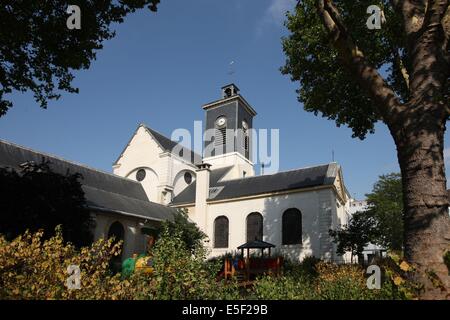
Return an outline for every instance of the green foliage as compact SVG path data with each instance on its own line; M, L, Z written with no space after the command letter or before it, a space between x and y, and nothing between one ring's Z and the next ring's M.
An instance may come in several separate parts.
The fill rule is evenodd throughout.
M415 269L408 263L399 254L391 252L388 256L376 262L384 271L385 280L385 289L391 289L392 296L393 296L399 299L417 299L423 286L419 283L413 281L412 278Z
M288 273L294 275L299 275L302 277L311 277L315 278L318 274L316 267L321 260L313 256L308 256L303 259L301 263L294 262L288 259L284 259L284 263L283 270Z
M317 298L313 283L308 278L300 276L295 277L290 274L277 278L266 276L258 279L253 289L252 298L266 300L311 300Z
M164 228L166 228L172 233L178 233L188 249L192 251L202 245L202 241L206 238L206 235L200 230L196 224L189 219L187 212L183 209L179 209L174 217L174 221L164 221L157 233L161 233Z
M10 242L0 235L0 299L130 299L133 295L132 289L139 291L146 287L135 283L132 287L130 281L121 281L119 275L112 275L109 271L109 260L120 253L120 243L114 245L111 240L100 240L94 243L89 247L85 247L79 250L71 244L64 244L61 228L57 228L54 236L47 240L44 240L42 231L34 233L26 232ZM81 272L81 290L69 290L66 286L66 282L69 275L66 268L70 265L79 265Z
M260 278L255 284L253 294L253 299L286 300L374 300L381 299L385 300L398 299L406 299L407 297L399 291L398 287L393 282L391 278L385 277L380 289L371 290L367 288L365 274L365 270L361 267L357 265L338 265L331 263L326 263L310 259L305 267L303 262L299 264L291 266L291 270L286 272L282 277L278 278L267 276ZM308 274L312 266L314 270L313 274Z
M224 299L228 300L243 299L395 299L415 298L410 293L411 287L407 281L409 266L392 259L379 262L386 271L381 290L369 290L365 285L365 269L355 265L339 265L321 262L314 258L309 258L299 265L291 262L290 267L281 278L267 275L256 280L253 288L245 292L234 282L215 279L221 264L206 261L206 250L202 247L196 247L193 252L186 247L179 231L171 232L168 228L164 228L154 250L153 263L154 270L152 274L137 271L126 278L110 273L109 264L111 259L120 254L121 243L116 243L111 239L107 240L101 239L90 246L79 249L63 240L61 228L57 228L54 236L44 241L42 230L33 234L28 231L11 242L0 236L0 299ZM69 290L66 286L68 265L79 265L81 272L81 289Z
M86 201L79 180L81 175L68 173L64 175L53 172L50 168L49 163L44 162L40 164L25 163L19 171L6 168L0 168L0 193L2 197L0 204L0 232L10 240L22 233L27 229L33 232L43 228L48 238L56 226L61 224L64 238L78 246L89 244L92 240L92 230L95 223L86 207Z
M103 41L111 39L115 34L111 27L115 23L122 23L128 14L145 7L155 12L159 0L87 1L76 0L70 1L30 1L19 0L0 5L0 116L4 115L13 104L4 97L14 90L22 92L30 90L41 107L46 108L48 100L60 98L60 91L79 92L71 84L74 78L73 70L88 69L92 60L96 60L96 52L103 48ZM67 30L66 21L69 16L66 11L69 4L79 6L82 14L81 30Z
M345 124L352 128L354 137L364 138L366 134L374 132L374 125L380 118L373 102L364 94L362 89L339 60L337 52L330 43L329 37L317 12L316 5L316 0L303 0L298 2L295 12L288 14L286 25L291 34L283 39L283 49L287 57L285 65L281 70L283 74L289 74L292 81L300 81L300 87L297 92L299 101L303 103L306 111L312 112L316 115L320 113L329 119L335 120L337 127ZM407 89L400 71L397 55L402 59L404 64L408 67L408 63L404 48L405 41L402 32L402 18L393 10L388 0L364 0L355 2L351 0L334 0L340 11L351 37L365 54L368 61L377 69L384 68L388 75L388 82L403 99L407 96ZM366 10L370 5L379 5L384 11L386 21L381 30L369 30L366 26L366 21L368 17Z
M319 299L328 300L366 300L389 299L393 298L389 289L384 282L382 285L380 290L376 289L368 289L367 287L365 275L365 269L357 265L338 265L330 263L320 263L317 267L319 276L317 280L317 288Z
M206 261L207 253L204 247L200 245L190 248L187 246L180 229L173 230L165 226L162 231L159 239L156 244L153 252L154 258L153 264L154 268L154 279L152 283L153 288L150 298L153 299L219 299L223 298L224 295L229 298L238 296L238 293L233 286L226 286L224 282L216 281L216 277L220 268L220 263L211 263Z
M393 173L385 175L381 175L375 184L371 193L367 194L368 209L363 212L357 212L351 218L348 225L344 226L342 230L330 230L330 235L334 238L334 242L338 244L337 252L340 254L350 251L354 255L360 255L367 244L372 243L380 245L392 251L402 251L403 247L403 210L402 187L401 175L397 173Z
M152 275L138 271L123 279L119 273L113 275L109 268L111 259L120 254L121 243L114 244L113 239L106 240L102 239L89 246L78 249L71 244L64 243L61 228L57 228L55 235L48 240L44 240L42 231L33 234L28 231L10 242L0 235L0 299L240 299L240 293L235 283L226 283L216 279L218 265L206 262L206 252L202 247L198 247L192 252L187 249L179 231L171 232L168 228L164 228L155 246L153 262L154 271ZM69 290L66 286L68 265L79 265L81 272L81 289Z
M376 221L377 236L375 242L393 251L402 251L403 247L403 199L401 175L397 173L393 173L385 175L381 175L375 184L371 193L366 195L369 207L366 213Z
M365 212L355 212L350 219L349 223L339 230L330 230L329 233L333 240L337 245L337 253L341 255L348 251L352 253L352 257L361 255L365 247L378 236L376 227L377 223L376 220Z

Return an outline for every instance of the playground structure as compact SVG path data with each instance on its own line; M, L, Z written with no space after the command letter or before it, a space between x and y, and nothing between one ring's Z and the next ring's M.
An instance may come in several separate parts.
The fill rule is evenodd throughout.
M259 240L255 240L246 243L238 247L241 252L240 257L232 258L225 258L223 271L221 275L226 279L236 278L242 286L252 285L253 281L259 276L264 274L268 274L277 276L281 274L283 262L283 257L271 257L271 248L275 248L275 245ZM261 250L261 257L251 256L250 254L250 250ZM265 257L264 252L267 248L268 253ZM244 251L246 250L247 254L248 255L244 256Z
M152 249L156 241L156 230L148 228L144 228L140 231L148 236L147 240L147 244L146 253L138 255L136 254L129 258L124 260L121 265L121 270L122 276L129 276L136 272L152 275L154 270L153 265L153 260Z

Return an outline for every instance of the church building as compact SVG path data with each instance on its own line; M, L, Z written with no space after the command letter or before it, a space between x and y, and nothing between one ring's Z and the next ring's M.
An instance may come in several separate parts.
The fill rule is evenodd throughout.
M329 229L335 229L347 223L350 210L349 194L344 184L342 169L336 162L270 174L256 175L252 157L253 135L253 122L256 112L240 94L236 85L231 84L222 88L221 98L203 106L206 120L203 152L195 153L143 124L139 125L113 165L113 174L105 172L5 141L0 140L0 167L18 169L25 163L47 161L54 172L65 174L69 172L81 174L81 182L89 210L95 218L96 224L94 235L95 240L114 236L124 241L122 259L129 257L133 254L145 252L148 231L159 226L162 221L172 220L178 209L184 209L190 217L208 237L207 243L212 257L236 251L237 247L249 242L262 241L274 246L273 251L295 260L301 260L308 255L338 263L349 258L337 256L335 247L329 235Z
M277 253L295 260L301 260L308 255L327 260L339 262L345 258L336 255L336 249L329 235L329 229L344 225L348 222L349 195L344 184L342 169L336 162L264 175L256 175L252 155L253 122L256 112L240 93L236 85L231 84L222 88L221 99L204 105L206 123L203 156L183 147L144 124L139 125L113 166L113 171L115 175L140 182L149 200L171 208L185 209L189 217L208 235L211 257L236 251L237 247L247 242L258 240L273 244Z

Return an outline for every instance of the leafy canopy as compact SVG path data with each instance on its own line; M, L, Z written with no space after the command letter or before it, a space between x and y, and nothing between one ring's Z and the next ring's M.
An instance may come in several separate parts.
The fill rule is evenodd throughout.
M4 234L8 240L21 234L27 229L34 232L42 228L49 237L57 225L61 225L64 238L78 246L87 245L92 241L92 231L95 223L86 207L85 197L79 181L81 175L68 173L65 176L52 171L48 162L37 164L30 162L23 165L21 169L17 171L9 168L0 168L0 192L2 200L0 204L0 234Z
M300 81L300 87L297 91L299 102L303 103L305 110L336 121L337 126L348 125L353 131L353 137L364 139L367 133L374 133L374 124L382 118L372 102L349 72L344 63L338 56L338 52L330 42L330 38L317 12L316 5L317 0L303 0L298 2L295 12L287 14L286 26L291 33L288 37L283 38L283 49L287 57L285 65L281 70L283 74L289 74L292 81ZM355 44L364 52L367 60L376 68L386 74L387 82L402 99L406 99L408 95L408 90L401 71L401 66L408 67L409 62L405 53L405 38L402 32L402 21L399 15L386 0L363 0L359 1L347 0L337 0L332 2L339 8L343 20ZM369 16L366 12L369 5L377 5L383 9L386 21L382 26L381 30L369 30L365 24Z
M96 59L96 52L102 48L103 41L113 38L115 33L112 29L112 23L122 23L126 15L142 8L147 7L154 12L160 0L87 0L53 1L8 0L0 5L0 116L4 115L13 104L4 96L14 91L24 92L29 91L33 92L35 100L41 107L46 108L49 100L61 98L61 91L73 93L79 90L71 85L74 78L73 70L88 69L92 60ZM65 24L69 16L66 12L69 5L79 5L81 12L81 29L69 30Z
M206 238L206 234L201 231L196 224L189 219L187 212L183 209L179 209L177 213L174 216L174 221L165 220L161 225L161 226L157 232L162 233L166 229L171 233L175 233L179 234L182 240L187 248L192 251L203 244L202 241Z
M370 217L377 221L377 234L378 236L375 242L391 250L401 251L403 247L403 199L401 175L398 172L385 175L381 175L375 184L371 193L367 194L368 208L367 212Z
M337 230L330 230L329 233L333 240L337 244L337 248L336 252L341 255L345 254L347 252L351 252L352 256L360 256L364 250L365 247L377 237L377 222L365 212L361 211L353 214L349 221L349 223L342 228Z

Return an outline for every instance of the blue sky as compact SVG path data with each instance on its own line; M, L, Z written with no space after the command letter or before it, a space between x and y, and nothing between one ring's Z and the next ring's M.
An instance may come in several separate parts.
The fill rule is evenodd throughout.
M30 94L13 94L14 107L0 121L0 138L108 171L139 123L144 123L168 136L177 128L193 129L194 120L204 120L202 105L220 98L220 87L231 82L238 84L242 94L258 113L254 123L255 128L280 128L280 169L284 170L330 162L334 150L335 160L342 165L346 184L351 194L361 199L370 190L378 175L398 170L395 146L384 124L377 125L375 135L370 135L363 141L351 138L351 130L345 127L337 128L334 122L306 112L297 101L296 90L298 83L293 83L278 71L285 61L280 38L288 33L283 25L284 11L293 7L295 0L216 0L174 1L162 0L157 14L144 10L127 17L124 24L116 26L117 36L106 43L89 70L77 72L74 84L80 88L80 94L66 94L58 101L50 103L47 110L40 109ZM228 75L230 61L234 61L234 75Z

